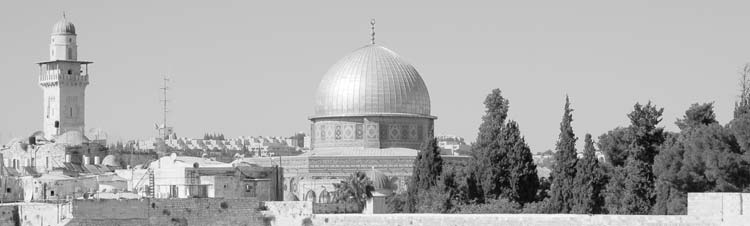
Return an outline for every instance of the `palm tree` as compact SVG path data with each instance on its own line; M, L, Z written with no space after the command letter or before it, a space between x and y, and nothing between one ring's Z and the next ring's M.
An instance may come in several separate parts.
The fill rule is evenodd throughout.
M334 196L334 201L337 203L355 203L362 209L365 205L367 199L373 197L371 192L375 190L370 179L362 172L356 172L344 180L337 184L334 184L335 189Z

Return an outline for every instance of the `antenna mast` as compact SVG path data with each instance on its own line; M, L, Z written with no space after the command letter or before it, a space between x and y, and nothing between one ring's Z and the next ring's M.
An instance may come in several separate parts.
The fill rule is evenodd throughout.
M166 75L163 78L163 86L160 88L163 92L163 96L161 101L163 105L163 122L160 134L163 139L167 139L169 135L167 123L167 114L168 110L167 106L168 102L167 93L169 89L170 88L166 85L169 81L169 77L168 79Z

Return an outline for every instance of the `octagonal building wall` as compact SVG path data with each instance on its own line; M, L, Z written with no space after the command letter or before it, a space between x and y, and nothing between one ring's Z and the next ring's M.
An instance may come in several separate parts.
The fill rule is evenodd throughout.
M401 148L420 149L422 145L434 136L433 130L434 124L434 119L423 117L383 116L366 117L364 116L355 116L351 117L342 117L320 118L312 119L313 122L311 126L312 142L311 144L313 149L326 148L352 148L353 150L369 148Z

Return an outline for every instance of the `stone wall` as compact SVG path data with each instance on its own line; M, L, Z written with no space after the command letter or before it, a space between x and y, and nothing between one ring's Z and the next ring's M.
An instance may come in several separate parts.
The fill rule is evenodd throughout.
M49 226L50 225L65 225L73 217L70 213L70 204L60 203L61 204L45 203L6 203L4 204L0 204L0 226L31 225Z
M232 199L216 198L195 198L191 199L154 199L132 200L75 200L73 204L73 220L67 224L71 226L116 225L240 225L263 225L263 220L259 211L260 207L260 202L253 198Z
M359 204L353 203L313 203L313 213L318 214L330 214L353 213L362 213L362 208L360 208Z
M263 215L265 225L277 225L281 226L286 225L298 225L306 219L310 220L313 214L313 206L312 202L300 201L276 201L272 202L264 202Z
M8 176L4 176L0 175L0 203L15 202L22 201L24 197L23 188L23 183L22 179L18 177Z
M18 205L18 214L21 225L39 225L43 226L52 225L64 225L64 223L71 219L70 210L70 204L59 204L37 203L24 203Z
M566 214L314 214L310 213L318 204L307 202L278 202L266 203L267 209L264 213L265 219L273 219L268 223L272 225L304 225L327 226L382 226L395 225L456 226L463 225L482 226L486 225L523 226L592 226L597 225L622 226L729 226L750 225L750 193L688 193L688 215L588 215Z
M740 193L689 193L688 198L688 215L665 216L661 215L588 215L566 214L313 214L313 203L301 201L295 202L282 201L266 202L261 206L259 201L253 198L231 199L216 198L192 199L97 200L74 200L71 207L65 204L22 203L12 204L0 204L0 225L57 225L84 226L175 225L304 225L327 226L375 226L396 225L455 226L463 225L480 226L486 225L527 226L592 226L596 225L619 226L716 226L747 225L750 220L750 194Z
M4 205L0 206L0 225L16 225L16 222L20 221L19 220L18 212L17 211L18 207L14 205Z
M750 193L688 193L688 216L699 216L706 219L711 218L725 223L725 225L750 225Z
M308 221L308 225L323 226L389 226L393 225L436 226L461 226L465 225L478 226L492 226L497 225L512 226L639 226L721 226L721 222L709 219L704 219L694 216L654 216L632 215L586 215L564 214L376 214L372 215L356 214L320 214L294 224L298 226Z

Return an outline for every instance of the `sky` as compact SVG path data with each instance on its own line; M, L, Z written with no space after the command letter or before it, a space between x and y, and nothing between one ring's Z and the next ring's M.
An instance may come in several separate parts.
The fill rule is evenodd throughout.
M3 1L0 5L0 141L4 143L11 137L24 137L42 128L42 91L38 84L38 62L48 59L48 41L52 27L65 13L77 30L79 60L93 61L89 68L90 83L86 90L86 127L103 129L111 140L145 139L157 135L153 125L162 118L160 85L165 74L170 78L168 122L180 137L199 137L208 132L220 132L229 137L246 136L287 136L311 128L308 119L314 112L314 95L322 76L336 61L370 41L370 18L376 18L376 42L398 53L417 68L429 89L433 115L437 116L435 134L463 136L469 142L475 140L484 109L483 100L494 88L499 88L510 102L509 119L517 121L532 150L536 152L554 148L558 137L565 96L569 94L573 109L573 126L581 148L584 135L590 132L594 137L629 122L626 116L637 102L651 102L665 109L662 125L672 131L677 129L674 123L692 103L714 102L717 119L723 124L731 120L733 107L739 93L739 69L750 60L749 1L550 1L117 1Z

